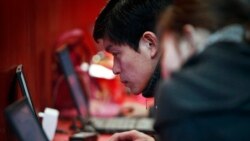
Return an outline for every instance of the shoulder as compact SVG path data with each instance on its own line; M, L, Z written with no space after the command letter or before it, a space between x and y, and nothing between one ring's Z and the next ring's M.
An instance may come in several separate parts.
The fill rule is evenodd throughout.
M250 48L244 44L224 43L218 43L208 47L203 53L190 59L184 66L181 70L173 74L170 79L162 82L159 87L157 92L156 103L158 108L157 111L159 120L170 120L179 118L196 112L216 109L220 108L224 108L241 103L244 97L249 97L247 93L250 91L249 85L250 83L250 55L248 55ZM241 93L241 96L235 95L235 93ZM224 103L229 103L227 104L221 105ZM217 104L217 107L213 106Z

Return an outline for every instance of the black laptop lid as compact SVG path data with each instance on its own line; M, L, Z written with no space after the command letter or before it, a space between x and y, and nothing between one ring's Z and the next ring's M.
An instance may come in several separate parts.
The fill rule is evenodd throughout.
M23 66L21 64L19 65L18 65L16 69L16 73L19 85L21 89L22 93L23 96L26 97L29 104L29 105L34 113L36 116L36 114L33 103L32 102L31 95L30 97L29 89L28 89L26 81L23 70Z
M5 113L8 121L12 127L12 128L17 135L20 141L49 141L38 121L32 112L31 108L30 107L26 98L20 99L22 100L17 101L9 106L5 109Z
M68 49L66 47L61 48L58 50L57 51L59 62L63 71L71 92L72 97L76 106L78 113L80 116L85 117L89 115L88 106L88 100L86 94L85 95L82 86L81 88L80 82L77 75L76 75L72 62L71 62Z

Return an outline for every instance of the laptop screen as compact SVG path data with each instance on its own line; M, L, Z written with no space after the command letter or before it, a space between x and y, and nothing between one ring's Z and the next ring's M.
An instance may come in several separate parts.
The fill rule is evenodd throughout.
M32 104L32 100L27 86L26 81L23 70L23 66L22 65L18 65L16 69L16 73L19 85L21 89L22 93L23 96L26 97L29 104L29 105L34 113L36 116L36 114L33 103Z
M72 63L70 59L69 52L66 47L64 47L57 51L60 64L65 76L65 78L69 86L72 98L73 98L75 104L79 115L83 117L85 117L89 115L88 110L87 98L84 93L83 89L81 85L77 75L76 74Z
M24 98L14 103L7 107L5 111L7 118L7 119L10 123L13 129L21 141L48 141L47 137L44 132L33 113L33 112L30 107L26 98Z

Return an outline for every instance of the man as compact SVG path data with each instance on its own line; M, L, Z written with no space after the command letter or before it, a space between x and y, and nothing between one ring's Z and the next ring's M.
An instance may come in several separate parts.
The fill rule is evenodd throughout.
M169 5L170 2L166 0L110 0L107 5L100 14L96 21L93 36L96 42L102 45L105 50L110 53L114 56L113 72L117 75L119 75L122 82L130 89L131 93L138 94L142 93L144 97L152 97L155 89L156 84L160 77L160 72L159 63L161 55L160 47L159 49L158 44L158 40L156 34L155 28L156 24L156 20L164 8ZM136 134L135 136L139 135L143 137L150 138L137 131L130 131Z
M177 72L174 72L169 79L162 84L159 90L157 101L156 131L162 141L179 141L181 140L190 141L233 140L249 141L249 130L250 124L249 115L250 111L249 104L250 99L249 90L250 78L249 71L250 65L249 61L250 52L249 43L250 39L249 34L249 8L244 0L240 1L236 0L224 0L220 1L214 0L176 0L174 5L168 9L164 20L163 29L164 35L161 41L167 42L166 46L174 46L174 49L178 50L178 57L180 60ZM136 131L130 131L117 134L111 137L110 141L120 141L124 140L143 141L150 141L154 139ZM193 48L196 52L188 52L188 56L185 51L187 48ZM234 9L233 11L227 9Z
M101 43L106 51L114 55L114 59L113 72L120 77L122 82L130 89L131 93L138 94L142 93L144 97L149 97L153 96L154 89L156 84L160 77L159 60L160 60L161 52L158 46L158 40L155 33L155 29L156 21L157 17L163 9L167 6L169 2L165 0L117 0L115 1L111 0L99 16L96 21L93 37L94 36L95 41L103 43Z
M234 0L221 2L208 0L183 0L179 1L175 1L175 5L170 10L170 15L166 19L168 27L166 31L168 36L170 30L174 33L172 36L177 35L176 39L180 39L179 43L174 42L181 50L186 45L194 46L198 49L201 44L205 49L198 52L181 65L180 71L172 74L171 79L162 84L159 92L156 129L162 141L169 140L228 140L249 140L249 72L250 65L248 61L249 55L249 44L245 44L245 40L249 43L249 29L245 31L243 23L247 22L249 26L249 8L245 9L237 2L244 2ZM151 141L155 139L136 131L130 131L117 134L111 137L110 141L132 140L141 141ZM206 44L200 42L199 37L204 37L206 29L212 33L206 38ZM113 37L108 26L106 35L113 40L117 38L114 35ZM144 33L141 39L139 45L144 43ZM138 85L136 90L131 85L130 88L135 91L140 89ZM153 54L155 53L151 51L144 52ZM199 19L204 17L210 20ZM138 52L142 53L140 46ZM121 31L119 36L124 36ZM205 25L198 25L203 22ZM236 26L231 23L238 23ZM234 8L234 11L228 10ZM179 24L184 21L183 25ZM145 44L149 43L153 42L146 42ZM180 56L183 58L186 56Z

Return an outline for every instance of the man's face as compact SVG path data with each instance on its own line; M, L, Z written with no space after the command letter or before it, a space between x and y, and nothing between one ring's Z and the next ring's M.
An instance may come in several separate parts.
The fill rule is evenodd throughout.
M139 45L139 49L140 50L136 51L129 46L127 45L118 45L111 42L107 39L104 39L104 49L108 52L112 54L113 54L114 58L113 70L114 74L119 75L122 83L127 87L130 88L131 93L137 94L141 93L146 86L154 70L154 64L150 55L150 50L144 46L143 45Z

